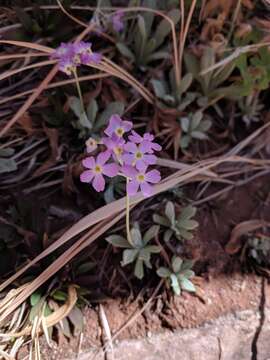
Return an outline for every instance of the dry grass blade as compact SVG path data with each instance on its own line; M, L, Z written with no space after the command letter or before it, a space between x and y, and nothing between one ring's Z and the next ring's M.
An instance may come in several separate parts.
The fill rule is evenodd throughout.
M16 54L0 55L0 60L5 60L18 59L22 58L37 57L41 57L48 56L48 54L46 53L26 53L22 54Z
M227 253L232 254L233 254L239 251L241 247L241 237L249 232L256 230L263 227L268 227L270 226L270 222L259 219L253 219L255 220L250 220L239 223L241 224L236 225L232 231L230 239L227 245L226 244L226 249Z
M0 137L2 137L16 122L27 110L33 103L46 87L54 77L58 71L58 67L56 64L36 89L34 92L27 100L17 112L8 122L0 132Z
M0 105L19 98L32 94L36 89L37 88L29 90L28 90L18 94L9 97L3 98L5 99L0 100ZM105 78L110 76L110 74L104 73L99 73L101 74L85 75L87 76L78 77L78 79L81 83L82 81L95 80ZM48 84L44 90L46 89L50 89L58 87L67 85L68 84L72 84L76 82L76 79L72 78L72 79L65 80L51 83L52 84Z
M29 42L22 41L6 40L0 40L0 44L5 44L12 45L25 48L31 49L39 51L43 53L51 54L53 51L53 49L49 47L42 45L37 44Z
M75 305L77 301L77 292L75 286L71 285L68 288L68 297L66 302L51 314L44 318L44 325L47 328L51 327L55 325L68 315ZM23 336L27 336L31 335L32 332L36 332L34 328L34 324L32 325L28 325L22 330L18 332L13 332L2 334L0 334L0 338L17 338ZM42 327L38 326L38 332L41 332L41 328Z
M47 61L40 62L23 67L13 70L5 72L4 73L0 75L0 81L4 79L14 75L21 72L34 68L41 67L54 64L56 62L53 60L45 60Z
M124 197L98 209L83 218L73 226L62 236L39 255L16 273L0 285L0 291L1 291L14 281L28 269L33 265L51 253L74 237L92 226L109 218L114 214L117 214L125 209L125 197ZM260 164L263 160L250 159L234 156L232 157L227 157L203 161L195 165L190 166L190 168L183 169L166 178L159 184L154 187L154 195L158 194L187 181L197 177L199 175L204 174L212 168L226 162L230 162L249 163L255 165ZM144 196L140 193L131 198L131 205L135 205L144 200ZM212 175L209 180L213 179ZM270 163L269 161L265 163Z

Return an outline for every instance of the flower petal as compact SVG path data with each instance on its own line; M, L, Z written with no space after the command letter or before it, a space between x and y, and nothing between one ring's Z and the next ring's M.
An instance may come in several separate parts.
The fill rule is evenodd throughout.
M133 134L128 137L130 141L135 143L139 143L143 141L143 139L138 133L133 130L130 132Z
M102 165L106 163L110 157L111 156L111 152L109 151L103 151L105 152L101 152L97 157L96 163L100 165Z
M133 126L132 122L128 121L124 121L123 120L122 125L124 129L126 133L127 132L131 130Z
M145 163L150 164L148 165L152 165L156 163L157 161L157 157L154 155L144 155L143 159Z
M87 168L92 169L95 165L95 161L94 157L88 157L82 160L82 162L83 166Z
M134 153L139 150L138 149L138 148L136 144L132 142L127 142L124 146L125 151L132 152L130 153Z
M139 184L136 180L131 180L127 185L127 191L128 195L134 195L138 192Z
M153 193L153 189L151 185L150 185L146 182L140 184L141 190L144 196L147 197L151 196Z
M133 178L138 174L135 168L131 166L127 165L123 165L125 166L122 166L121 171L125 176Z
M91 171L93 170L87 170L83 172L80 175L80 181L84 183L90 183L92 180L94 176L93 172Z
M117 164L113 163L112 164L108 164L103 166L103 174L109 177L113 177L117 175L119 170L119 166Z
M95 175L95 176L92 183L93 186L96 191L99 192L103 191L105 187L105 182L104 178L102 174L97 174L99 175Z
M123 154L121 158L125 164L130 165L132 164L134 160L134 156L133 154L129 154L125 153L126 154Z
M153 183L157 183L160 182L161 178L160 172L157 170L152 170L150 171L145 174L145 178L147 182Z
M109 120L109 124L107 128L105 129L104 133L108 135L108 136L112 136L113 133L116 127L118 127L121 123L122 121L119 115L115 114L111 116Z

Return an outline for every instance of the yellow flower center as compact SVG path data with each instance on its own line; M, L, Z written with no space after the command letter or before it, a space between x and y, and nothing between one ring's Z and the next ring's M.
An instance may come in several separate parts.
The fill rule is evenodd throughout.
M137 181L141 182L145 181L145 175L144 174L140 174L138 175L137 176Z
M102 167L100 165L96 165L94 169L94 172L98 174L102 173Z
M137 153L136 151L135 158L137 159L141 159L143 156L142 152L138 151Z
M116 129L116 134L121 137L121 135L122 137L124 133L124 129L120 127Z
M114 150L115 154L119 156L122 155L123 151L124 150L120 147L115 147Z

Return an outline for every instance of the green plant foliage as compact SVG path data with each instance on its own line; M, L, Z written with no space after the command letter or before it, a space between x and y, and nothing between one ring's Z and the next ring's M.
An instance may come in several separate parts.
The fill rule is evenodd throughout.
M103 111L99 113L98 103L95 99L91 99L87 107L85 112L82 108L81 103L79 98L75 97L70 97L70 107L72 111L77 118L71 122L72 126L79 131L79 138L84 138L98 134L101 128L107 124L109 119L113 114L117 114L122 115L124 111L124 104L118 101L109 103Z
M176 216L175 208L174 204L170 201L168 201L165 207L165 211L163 216L156 214L153 215L154 222L164 227L168 228L164 234L164 241L166 242L170 241L171 237L174 235L177 239L182 240L189 240L193 238L192 230L196 229L198 226L198 222L192 219L196 213L196 208L190 205L189 205L182 209L182 210L178 216Z
M197 113L191 114L189 116L180 118L180 123L182 131L184 135L182 135L180 142L181 147L184 149L188 147L192 139L203 140L209 139L206 133L210 128L211 126L211 121L208 119L203 119L203 113L200 111L195 112Z
M126 31L116 45L118 50L123 56L128 58L133 63L134 63L143 70L151 62L163 59L170 58L170 54L166 40L172 31L169 22L164 19L160 20L156 27L154 22L155 18L155 14L151 12L143 12L135 17L135 21L131 22L131 26L126 26ZM171 9L167 14L176 26L180 19L180 11L177 9ZM142 6L149 7L155 9L156 7L156 2L152 0L145 0Z
M156 271L159 277L167 279L170 283L170 285L176 295L180 295L182 290L195 293L196 289L194 285L190 280L195 274L191 269L193 264L191 260L183 260L177 256L173 256L171 263L171 269L165 267L161 267Z
M13 148L3 148L5 149L0 149L0 174L5 173L12 172L16 170L17 170L17 164L15 160L10 157L15 154L13 153L15 152Z
M149 245L150 240L151 240L155 237L159 230L159 226L154 225L149 228L143 236L138 226L132 228L130 232L132 241L132 244L129 243L127 239L122 236L118 235L109 235L106 239L109 243L116 247L124 248L121 265L125 266L134 262L135 262L134 271L134 275L141 280L144 276L144 266L150 269L152 268L151 262L150 262L152 254L156 254L160 252L159 246L153 245Z

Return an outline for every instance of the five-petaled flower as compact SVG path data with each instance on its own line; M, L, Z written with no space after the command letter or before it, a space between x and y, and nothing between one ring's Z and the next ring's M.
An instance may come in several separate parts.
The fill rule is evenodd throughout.
M88 42L81 41L77 43L63 43L52 53L51 58L58 60L59 70L66 73L67 75L71 75L75 71L76 67L82 64L86 65L90 65L91 63L96 64L100 62L102 58L101 54L92 51L92 44Z
M112 137L114 133L117 137L123 137L124 133L130 131L133 126L133 124L129 121L122 120L119 115L115 114L116 115L112 115L109 122L109 126L104 130L105 134L111 137Z
M80 176L80 181L88 183L92 183L92 185L97 192L102 192L105 188L105 180L103 175L110 177L116 176L119 170L119 165L115 163L106 164L110 157L110 153L106 152L103 152L98 155L96 160L94 157L88 157L82 161L83 166L88 169L83 172Z
M117 161L122 161L122 157L124 150L125 140L114 135L111 137L103 137L101 140L103 144L107 147L107 151L108 151L112 154L113 158Z
M137 133L133 130L131 132L132 134L128 137L130 141L135 143L138 144L143 144L144 148L148 148L148 152L152 153L155 151L161 151L162 148L161 147L158 143L153 142L155 136L149 133L146 133L142 136Z
M161 178L159 170L149 170L147 166L155 164L157 159L153 151L161 151L161 146L153 141L155 137L148 133L141 136L133 130L130 135L129 133L133 126L132 122L122 120L120 116L116 114L110 117L109 124L103 133L107 134L98 141L90 137L86 143L88 153L94 151L99 144L107 149L98 155L96 161L94 157L89 157L83 160L83 164L87 169L80 176L82 182L91 183L96 191L103 191L105 187L105 180L103 175L111 177L118 175L126 177L127 181L127 185L126 189L127 195L134 196L140 188L144 196L151 196L153 189L151 185L159 182ZM112 157L115 163L105 164ZM130 141L126 142L127 137Z
M149 152L149 146L148 146L142 142L142 143L138 145L132 142L128 142L124 147L125 151L128 151L122 157L123 160L125 164L134 166L138 169L143 166L146 165L151 165L155 164L157 160L156 156L152 154L153 152L152 150L150 155Z
M150 197L153 193L153 188L149 183L155 184L159 182L160 182L161 178L160 173L158 170L154 169L147 172L147 167L145 166L140 166L139 170L134 169L134 167L130 166L123 166L121 169L122 173L129 178L130 178L130 180L127 185L127 194L131 196L136 194L140 187L140 189L145 197Z

